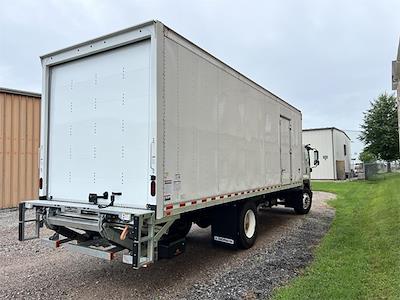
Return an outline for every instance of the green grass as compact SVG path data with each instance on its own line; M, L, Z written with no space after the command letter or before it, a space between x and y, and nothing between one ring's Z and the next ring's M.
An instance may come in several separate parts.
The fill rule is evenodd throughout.
M306 269L304 274L293 281L287 286L277 290L273 299L400 299L400 174L393 174L370 181L358 181L341 183L335 182L317 182L313 184L313 190L325 191L337 194L337 198L328 203L336 208L336 215L331 228L317 249L315 259L310 267Z

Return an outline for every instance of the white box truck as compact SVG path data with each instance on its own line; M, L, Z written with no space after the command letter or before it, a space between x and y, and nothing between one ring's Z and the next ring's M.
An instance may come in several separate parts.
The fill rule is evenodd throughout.
M107 259L113 259L116 252L122 251L123 261L137 269L164 257L171 257L184 251L186 236L193 222L202 227L212 226L212 239L214 243L249 249L254 243L257 231L257 205L282 205L293 207L298 214L308 213L311 206L309 147L302 146L302 120L300 111L197 46L158 21L151 21L42 56L43 78L41 129L39 199L20 203L19 240L39 237L40 228L45 225L56 233L43 241L55 247L63 246L76 251ZM26 226L27 222L35 222L36 230L33 236L27 236ZM27 209L34 209L36 218L29 220L26 216ZM314 163L318 163L317 151Z

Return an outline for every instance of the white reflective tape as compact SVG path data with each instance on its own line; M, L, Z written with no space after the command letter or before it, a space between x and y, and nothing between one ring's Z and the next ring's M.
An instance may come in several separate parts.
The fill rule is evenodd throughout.
M234 244L234 240L232 239L227 238L218 236L214 236L214 240L216 241L225 243L233 245Z

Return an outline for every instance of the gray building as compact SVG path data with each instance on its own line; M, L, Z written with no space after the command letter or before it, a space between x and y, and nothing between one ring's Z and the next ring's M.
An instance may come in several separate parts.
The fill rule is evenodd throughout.
M351 171L351 140L347 134L342 130L332 127L326 128L304 129L302 136L304 145L309 144L314 148L318 149L320 164L318 167L314 168L311 175L312 179L319 179L342 180L350 177Z

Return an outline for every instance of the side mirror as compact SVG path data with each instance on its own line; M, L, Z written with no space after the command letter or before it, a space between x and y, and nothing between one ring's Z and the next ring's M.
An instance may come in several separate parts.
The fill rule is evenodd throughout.
M318 150L314 150L314 167L318 166L319 164L319 154Z

